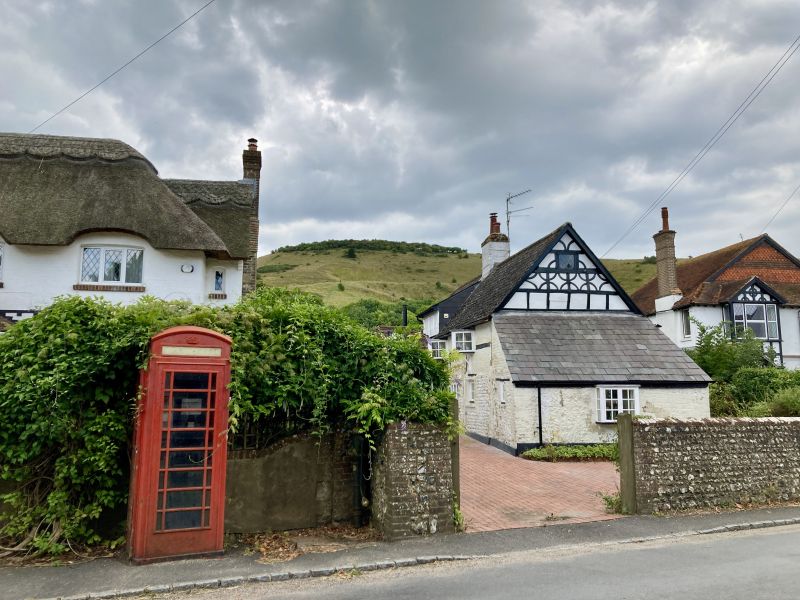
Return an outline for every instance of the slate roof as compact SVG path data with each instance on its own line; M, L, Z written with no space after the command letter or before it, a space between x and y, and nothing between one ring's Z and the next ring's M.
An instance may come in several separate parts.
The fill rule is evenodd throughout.
M527 312L502 311L494 315L493 321L514 383L524 386L553 385L640 384L654 385L693 384L702 386L712 381L696 364L646 317L627 313L555 311Z
M249 254L240 247L247 245L248 235L240 231L238 221L232 211L218 218L196 213L161 180L152 164L131 146L117 140L0 133L0 237L10 244L64 246L71 243L79 234L97 231L120 231L142 236L156 249L199 250L224 258L245 258ZM247 188L252 196L252 185L233 183L235 191L233 205L238 206L244 194L239 188ZM217 197L231 189L219 187Z
M479 284L464 303L462 308L450 321L447 327L436 336L443 336L454 330L473 326L488 319L520 282L534 264L538 262L544 254L560 238L570 225L567 223L498 264L491 271Z
M672 307L678 309L696 305L716 305L728 302L733 294L739 291L755 275L771 287L785 299L788 306L800 306L800 261L785 250L768 235L764 234L757 237L742 241L688 260L679 262L677 266L677 283L684 296ZM789 280L785 277L785 271L775 270L778 265L753 263L751 271L746 267L740 277L717 279L722 272L761 245L767 245L786 257L786 262L796 269L795 281ZM654 277L630 296L644 314L649 315L655 314L655 300L658 295L658 280Z
M218 234L227 247L231 257L243 259L249 257L249 230L255 196L257 189L254 181L247 180L239 181L210 181L163 179L164 183L196 214Z

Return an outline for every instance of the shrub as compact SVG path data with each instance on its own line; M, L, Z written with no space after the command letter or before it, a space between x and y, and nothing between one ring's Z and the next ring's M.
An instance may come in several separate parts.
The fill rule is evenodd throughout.
M376 336L308 294L261 287L234 306L216 308L148 298L126 308L95 299L61 298L36 316L11 327L0 339L0 480L16 482L18 490L1 498L11 507L0 524L0 548L21 545L27 551L59 553L69 544L93 544L108 536L98 526L123 510L127 500L129 443L137 391L138 368L146 363L150 337L166 327L182 324L202 325L232 336L230 424L233 430L244 416L258 424L275 440L305 430L321 434L335 427L348 426L368 436L399 418L446 425L449 419L448 373L414 338L388 339Z
M709 388L710 414L713 417L731 417L740 416L741 409L734 396L734 389L732 384L722 383L712 383Z
M355 248L353 247L348 247L343 254L343 257L346 258L355 260L357 258L357 254Z
M748 367L740 369L733 375L731 382L734 386L736 399L740 406L745 407L758 402L769 401L778 391L787 387L800 384L800 373L775 367L759 368Z
M337 285L337 289L340 291L344 291L345 289L344 283L340 282Z
M761 340L756 339L750 329L745 329L740 338L732 338L729 334L729 323L722 323L712 328L695 321L698 327L698 340L695 348L686 351L690 356L710 377L719 382L729 382L738 370L749 367L763 367L773 365L775 356L774 350L765 351Z
M616 444L602 444L567 446L545 445L541 447L528 450L522 453L522 457L531 460L556 462L561 461L580 461L609 460L614 461L618 460L619 452L618 445Z
M800 387L796 386L783 389L777 392L769 405L771 415L777 417L800 417Z
M288 271L295 268L298 265L275 263L271 264L263 265L257 268L257 272L262 274L269 273L280 273Z

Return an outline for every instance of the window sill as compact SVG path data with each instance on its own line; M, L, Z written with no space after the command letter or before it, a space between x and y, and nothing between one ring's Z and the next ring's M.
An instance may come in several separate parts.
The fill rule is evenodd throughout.
M142 285L120 285L98 284L73 284L73 290L78 291L118 292L131 292L138 293L143 292L147 289Z
M222 300L227 299L227 294L225 293L218 293L214 292L216 293L210 293L208 294L208 298L214 300Z

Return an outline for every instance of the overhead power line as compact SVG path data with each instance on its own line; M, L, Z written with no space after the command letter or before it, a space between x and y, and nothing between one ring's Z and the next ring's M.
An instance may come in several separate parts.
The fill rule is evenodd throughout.
M800 186L799 184L783 202L762 229L760 233L764 233L767 229L784 209L792 198L800 191Z
M217 0L210 0L205 4L162 36L153 42L118 68L108 75L98 83L87 90L29 131L27 133L34 133L44 125L56 117L64 112L112 78L150 50L184 25Z
M761 94L783 67L800 48L800 34L794 40L782 55L730 116L667 187L623 233L602 256L606 256L612 251L649 216L649 215L682 181L697 165L744 113L749 107Z

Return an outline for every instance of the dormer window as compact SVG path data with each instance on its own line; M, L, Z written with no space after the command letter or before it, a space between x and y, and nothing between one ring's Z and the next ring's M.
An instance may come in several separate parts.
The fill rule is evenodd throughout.
M140 285L142 281L143 263L143 249L137 248L109 247L94 246L82 248L81 274L81 283L136 284Z
M457 331L453 333L453 345L456 350L460 352L474 352L473 331Z

